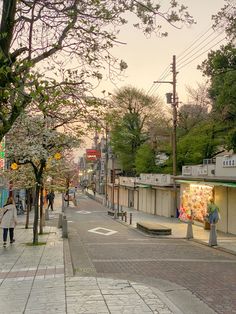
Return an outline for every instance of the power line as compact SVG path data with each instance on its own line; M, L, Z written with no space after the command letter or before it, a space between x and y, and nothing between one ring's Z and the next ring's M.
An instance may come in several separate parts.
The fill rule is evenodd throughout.
M201 47L192 54L187 58L179 62L179 66L180 66L187 61L193 57L199 52L206 47L221 35L222 35L223 32L222 31L219 35L215 36L212 40L207 42L204 46ZM225 37L224 38L225 40Z
M197 37L190 45L186 50L181 53L180 54L179 56L183 55L183 53L188 51L191 47L201 39L204 35L208 33L211 28L210 26L207 30L202 33L200 33ZM159 81L166 79L171 73L169 64L164 70L160 76L158 80ZM153 95L157 90L160 86L162 84L158 83L157 84L153 83L148 91L148 95L151 91L151 95ZM188 54L182 57L183 58L184 58L191 52L196 48L193 48ZM214 32L208 36L207 39L214 34ZM204 42L206 40L205 38Z
M181 60L186 57L189 53L195 49L203 42L204 42L213 35L215 34L215 32L221 28L222 28L220 24L218 27L214 28L211 26L207 28L207 30L202 33L199 34L195 40L191 43L189 47L188 47L177 56L178 60ZM211 29L212 31L213 32L209 35L199 44L184 56L182 58L181 56L185 53L196 43L210 31ZM233 6L229 4L227 9L226 12L227 13L231 8L232 10ZM224 30L219 34L220 36L224 31Z
M192 46L206 34L211 30L212 30L212 29L211 25L203 34L201 32L197 37L190 45L191 46L189 46L178 55L177 58L180 58L180 56L187 52Z
M164 70L160 76L158 80L163 80L171 73L170 70L170 66L168 65ZM160 85L160 84L153 83L151 87L148 92L149 93L154 86L154 89L151 94L152 95L154 94Z
M197 56L193 59L188 62L189 63L184 64L179 68L177 69L179 70L191 63L191 62L195 60L201 56L205 53L209 51L209 50L217 45L221 42L227 38L225 37L223 38L215 44L214 45L210 47L199 55Z
M215 30L210 25L205 31L201 32L191 44L183 51L177 56L179 62L181 60L179 70L186 66L198 58L224 40L227 37L225 37L210 47L206 50L205 50L194 58L195 55L199 52L206 47L221 35L224 31L224 30L219 34L212 39L210 40L203 46L196 51L195 52L193 51L196 49L208 39L216 33L216 31L222 26L218 26ZM171 72L169 68L169 66L167 66L159 78L158 81L164 80ZM148 91L148 93L154 94L160 86L161 85L160 83L154 84L154 82ZM213 32L206 37L205 39L201 40L212 28ZM194 52L194 53L190 55L186 60L185 58L192 52ZM228 12L231 8L231 7L230 5L227 10ZM193 59L186 63L185 62L192 58ZM197 46L193 47L196 43L197 43ZM191 49L190 51L188 50Z
M203 40L195 47L190 50L186 55L179 59L178 58L179 63L181 60L181 62L185 62L187 60L182 60L184 59L192 52L199 47L205 42L214 34L214 32L208 36ZM200 50L204 48L210 43L216 39L221 35L222 35L223 32L224 34L224 30L218 34L214 38L209 41L202 47L192 54L194 55ZM187 59L191 58L192 55L188 58Z

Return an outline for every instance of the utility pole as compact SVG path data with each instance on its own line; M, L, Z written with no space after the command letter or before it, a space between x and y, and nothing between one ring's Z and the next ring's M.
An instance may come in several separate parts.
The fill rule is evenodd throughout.
M173 99L172 103L173 111L173 131L172 146L173 152L172 150L173 156L172 155L173 160L173 176L176 176L177 172L177 140L176 136L177 120L177 108L178 104L176 92L176 78L177 74L176 69L176 57L174 54L173 59L172 67L173 79ZM176 182L174 178L174 194L173 201L174 211L174 215L177 216L177 191Z
M176 176L177 172L177 151L176 136L177 118L177 106L178 104L176 94L176 78L177 74L176 69L176 57L174 54L173 59L172 67L173 79L173 98L172 102L173 112L173 136L172 141L173 157L172 155L173 161L173 175Z
M177 112L178 100L176 90L176 84L177 82L176 77L178 73L176 70L176 57L177 56L173 55L172 68L172 81L156 81L153 83L167 83L172 84L173 89L172 93L168 93L166 94L167 98L167 103L171 104L172 105L173 113L173 120L172 139L172 160L173 176L176 176L177 172L177 141L176 137L177 119ZM177 206L177 189L175 179L174 182L174 200L173 204L174 208L174 214L176 214Z
M106 201L105 205L108 206L108 129L107 124L106 122L105 129L105 203Z

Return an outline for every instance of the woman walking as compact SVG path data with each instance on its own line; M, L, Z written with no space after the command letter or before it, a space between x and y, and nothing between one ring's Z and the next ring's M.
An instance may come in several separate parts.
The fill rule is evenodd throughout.
M14 239L14 230L15 226L17 223L17 213L16 208L14 204L14 201L12 196L9 196L5 205L4 205L2 214L0 219L2 230L3 228L3 247L6 247L7 241L8 229L9 231L10 241L11 245L15 240Z

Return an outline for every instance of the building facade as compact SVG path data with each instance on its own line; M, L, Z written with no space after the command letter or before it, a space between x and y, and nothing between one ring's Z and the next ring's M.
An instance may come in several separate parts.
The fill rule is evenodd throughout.
M140 177L123 177L121 176L116 179L114 184L108 184L108 200L110 207L113 207L113 199L114 201L114 208L121 210L123 208L132 208L139 211L145 212L150 214L163 216L168 217L177 217L177 210L175 207L174 197L176 188L177 198L179 200L179 187L174 184L173 176L164 174L141 174Z
M236 154L230 155L219 156L212 160L204 160L203 165L184 166L182 170L182 175L175 178L176 182L180 184L180 206L179 211L181 220L187 220L192 213L194 221L200 224L207 229L206 219L207 205L209 198L213 198L215 203L219 206L221 218L217 225L217 230L227 233L236 234Z

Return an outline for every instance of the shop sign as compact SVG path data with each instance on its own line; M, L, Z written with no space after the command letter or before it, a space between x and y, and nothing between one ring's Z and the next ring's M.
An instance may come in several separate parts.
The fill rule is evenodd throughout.
M93 149L86 149L86 157L88 161L95 161L101 157L101 152L97 150Z
M3 139L0 143L0 170L4 169L5 165L5 140Z

